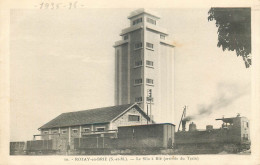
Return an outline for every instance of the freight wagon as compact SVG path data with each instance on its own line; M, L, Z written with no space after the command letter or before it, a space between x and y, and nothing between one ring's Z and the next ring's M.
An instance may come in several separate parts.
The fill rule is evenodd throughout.
M54 154L58 152L59 150L58 144L58 140L56 139L52 139L50 140L39 140L27 141L26 144L26 153L29 154L38 154L36 155L43 154Z
M146 125L128 126L118 127L118 132L111 136L106 136L106 134L101 134L94 136L92 135L74 139L74 145L75 149L79 151L79 153L90 154L114 154L112 153L118 154L118 153L122 154L126 153L127 154L139 154L160 153L161 150L172 149L174 141L175 125L168 123L162 124L152 124Z
M25 144L27 143L23 142L10 142L10 155L22 155L26 154L25 149L26 151L26 146Z

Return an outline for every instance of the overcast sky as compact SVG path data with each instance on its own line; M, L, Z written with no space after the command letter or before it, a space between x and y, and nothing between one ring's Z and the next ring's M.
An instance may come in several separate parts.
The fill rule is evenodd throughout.
M114 105L114 42L121 39L119 35L122 29L130 26L127 17L133 9L78 9L76 10L11 10L11 17L10 57L11 98L10 125L12 141L32 139L32 135L40 133L36 130L44 124L62 113ZM239 113L243 116L250 118L250 69L246 69L241 57L237 57L234 52L224 52L217 46L217 29L214 22L207 22L208 9L151 9L161 14L160 26L167 29L175 45L175 101L174 116L169 116L165 114L163 119L158 119L159 122L172 122L178 126L184 105L188 106L187 115L193 115L205 110L209 112L194 120L198 128L204 129L206 124L213 124L215 128L220 127L221 123L213 120L219 117L232 117Z

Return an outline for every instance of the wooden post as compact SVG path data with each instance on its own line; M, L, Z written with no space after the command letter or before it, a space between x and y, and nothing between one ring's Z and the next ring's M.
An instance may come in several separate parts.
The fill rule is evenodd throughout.
M69 128L68 133L69 138L68 136L69 146L71 142L71 140L70 142L71 138L71 134L70 127L69 126L68 130Z
M50 136L51 132L51 129L49 129L49 134L48 139L51 139L51 134Z
M82 132L81 134L82 130L82 126L80 124L79 131L79 136L81 139L82 136Z
M98 136L97 138L97 149L98 147Z
M104 148L104 136L103 138L103 150Z
M91 133L93 133L94 129L93 124L91 126Z

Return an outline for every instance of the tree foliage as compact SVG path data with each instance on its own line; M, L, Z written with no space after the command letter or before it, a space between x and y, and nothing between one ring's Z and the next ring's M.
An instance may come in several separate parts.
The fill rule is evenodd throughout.
M249 8L211 8L208 13L208 21L212 21L215 20L216 22L216 27L218 27L218 42L217 46L222 47L223 51L227 50L232 51L236 51L237 56L242 56L243 59L245 63L246 68L250 67L251 63L251 9Z

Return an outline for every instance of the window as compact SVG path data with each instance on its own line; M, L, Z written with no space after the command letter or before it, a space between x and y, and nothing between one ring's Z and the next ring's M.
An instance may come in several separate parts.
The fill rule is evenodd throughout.
M153 79L148 79L147 77L146 82L146 83L150 84L154 84L154 83Z
M142 84L142 79L135 79L135 83L134 81L135 85Z
M147 59L146 64L148 66L153 66L153 61L148 61Z
M141 22L142 22L142 18L139 18L133 21L133 25L135 25Z
M57 130L53 130L52 133L55 134L59 132Z
M147 41L146 46L148 48L153 49L153 44L152 43L148 43Z
M140 116L136 115L128 115L128 121L140 121Z
M135 49L136 49L142 48L142 42L138 43L135 44Z
M98 127L97 126L96 131L100 132L104 132L105 130L105 128L103 127Z
M67 130L62 130L62 134L66 134L67 132Z
M156 20L149 18L147 18L147 22L151 23L152 24L156 25Z
M243 134L243 140L248 140L248 134Z
M243 127L245 128L249 128L249 123L245 121L243 121Z
M48 134L48 131L45 131L42 133L47 134Z
M135 64L136 68L138 66L142 66L142 61L136 61Z
M162 35L161 33L160 38L164 40L165 40L165 35Z
M83 132L90 132L90 128L83 128Z
M73 134L74 133L78 133L78 129L72 129Z
M126 35L123 37L125 41L126 40L128 39L128 35Z
M135 100L135 102L142 102L142 97L136 97Z

